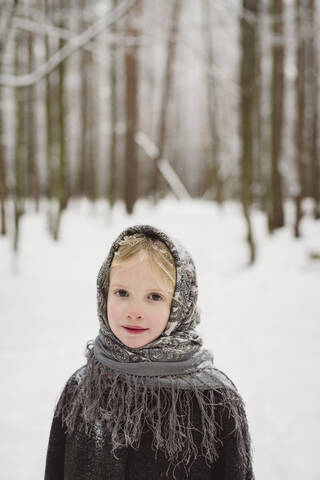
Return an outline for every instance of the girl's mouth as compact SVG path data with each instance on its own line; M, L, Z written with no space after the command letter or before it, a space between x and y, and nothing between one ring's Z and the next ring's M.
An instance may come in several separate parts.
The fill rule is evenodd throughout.
M137 326L126 326L126 325L122 327L129 333L136 334L140 334L146 331L148 329Z

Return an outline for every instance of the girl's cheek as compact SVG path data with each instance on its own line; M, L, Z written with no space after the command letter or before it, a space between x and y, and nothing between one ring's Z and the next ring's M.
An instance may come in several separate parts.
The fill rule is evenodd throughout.
M112 300L108 301L107 308L109 321L111 319L116 319L119 314L120 310L120 305L115 302L111 299Z

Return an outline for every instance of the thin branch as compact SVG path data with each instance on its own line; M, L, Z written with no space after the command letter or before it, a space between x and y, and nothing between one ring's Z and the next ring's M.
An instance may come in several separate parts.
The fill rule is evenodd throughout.
M11 87L24 87L34 85L51 72L61 63L71 55L89 42L93 38L102 32L107 27L117 21L139 2L141 0L123 0L120 5L105 15L93 24L86 30L69 41L64 47L59 50L45 63L32 72L21 76L7 75L0 75L0 85L3 85Z
M66 28L57 27L51 23L47 23L30 20L22 17L15 17L13 20L13 27L25 31L41 35L45 35L57 39L61 39L69 41L73 41L78 34ZM81 47L94 55L101 65L107 65L105 48L104 48L95 42L89 42ZM142 43L140 40L138 43L135 37L126 35L125 39L128 45L148 46L148 44ZM123 36L111 34L107 36L107 41L111 44L123 42ZM151 44L151 39L148 43Z
M8 2L6 7L4 7L4 13L3 11L1 16L0 31L0 56L4 50L5 45L8 38L8 34L11 27L12 19L14 13L15 7L15 1L13 0L9 2Z
M19 29L30 32L40 35L45 35L52 38L61 39L73 42L77 35L76 33L69 30L65 28L57 27L51 24L38 23L34 21L23 18L15 17L13 21L13 27ZM102 49L99 45L94 42L87 42L86 44L80 47L90 52L96 56L101 63L106 64L105 57L105 49Z

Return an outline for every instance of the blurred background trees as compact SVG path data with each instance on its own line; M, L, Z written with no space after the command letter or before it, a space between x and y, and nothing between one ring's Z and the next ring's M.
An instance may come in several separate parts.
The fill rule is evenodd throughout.
M251 262L255 260L255 242L250 217L251 207L259 208L265 213L270 233L286 224L284 202L291 198L295 205L294 235L299 237L304 197L312 198L314 219L320 219L319 98L319 27L320 5L314 0L173 0L162 2L155 0L6 0L0 3L0 192L1 234L13 231L14 247L18 247L19 225L27 200L38 211L40 200L45 201L49 230L54 239L58 239L62 215L70 199L84 197L93 202L104 197L111 207L118 201L123 201L129 214L133 212L136 201L143 197L155 201L171 193L178 197L204 198L222 204L229 199L242 202Z

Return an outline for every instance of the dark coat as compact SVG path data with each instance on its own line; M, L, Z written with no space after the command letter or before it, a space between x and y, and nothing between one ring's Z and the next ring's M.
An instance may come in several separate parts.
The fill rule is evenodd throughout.
M142 435L139 448L135 451L130 447L117 451L118 460L111 453L111 441L110 434L106 428L100 427L87 434L82 430L76 429L70 434L68 434L60 416L54 416L50 433L45 472L45 480L157 480L161 478L175 479L210 480L253 480L254 478L251 465L244 471L239 460L239 453L233 420L228 414L228 410L221 405L216 406L219 410L216 415L219 425L218 431L219 457L213 465L207 466L203 457L199 455L193 464L188 475L182 467L178 466L173 473L172 468L166 477L168 463L162 451L154 452L152 448L152 432L146 427ZM198 451L200 451L201 439L201 417L198 406L194 400L193 405L194 436Z

